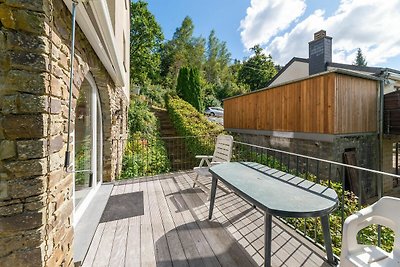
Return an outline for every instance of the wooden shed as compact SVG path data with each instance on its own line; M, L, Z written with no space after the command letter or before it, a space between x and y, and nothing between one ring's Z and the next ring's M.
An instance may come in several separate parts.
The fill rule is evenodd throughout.
M302 79L252 92L247 94L230 98L224 100L224 125L227 130L238 130L242 129L260 131L297 132L336 135L351 134L374 133L378 131L377 119L379 83L374 77L341 70L336 70L315 75Z

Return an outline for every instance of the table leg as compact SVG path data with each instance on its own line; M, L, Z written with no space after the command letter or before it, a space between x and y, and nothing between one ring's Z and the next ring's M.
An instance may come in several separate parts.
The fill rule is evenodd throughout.
M333 255L331 238L330 234L329 219L329 215L327 215L322 217L321 218L321 222L323 231L325 248L326 248L327 258L329 263L334 263L334 259Z
M209 220L211 220L213 212L214 205L215 201L215 197L216 193L217 183L218 179L217 178L213 176L212 179L212 184L210 196L210 200L209 215Z
M272 216L267 212L265 212L264 228L265 233L264 234L264 243L265 241L264 248L264 266L266 267L270 267L271 265L271 250L272 230Z

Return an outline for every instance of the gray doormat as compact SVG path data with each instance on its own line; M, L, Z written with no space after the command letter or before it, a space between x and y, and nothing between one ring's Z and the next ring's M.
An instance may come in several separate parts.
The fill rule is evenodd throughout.
M136 192L130 193L111 196L110 197L103 212L100 223L106 222L123 219L131 217L143 215L144 213L143 195L143 191L139 191L141 192Z

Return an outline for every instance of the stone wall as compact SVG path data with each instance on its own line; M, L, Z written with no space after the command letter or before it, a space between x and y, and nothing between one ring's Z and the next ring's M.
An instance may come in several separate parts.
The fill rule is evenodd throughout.
M63 169L66 148L67 132L68 94L71 27L71 15L61 0L0 0L0 197L0 258L1 266L72 266L73 230L72 224L73 204L73 176ZM126 137L126 107L128 102L121 89L116 87L85 37L78 27L76 37L75 77L73 88L73 108L79 95L79 89L86 74L90 72L94 78L99 90L103 114L104 158L103 180L108 181L114 180L120 169L123 148Z

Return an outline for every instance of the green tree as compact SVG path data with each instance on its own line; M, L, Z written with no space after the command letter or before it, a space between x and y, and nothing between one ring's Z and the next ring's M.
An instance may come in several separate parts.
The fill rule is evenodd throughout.
M182 67L179 72L176 89L177 95L189 103L199 111L203 111L203 97L201 89L200 78L199 70L186 67Z
M160 48L164 37L160 26L155 19L154 15L148 10L146 2L140 0L136 2L131 2L130 39L130 73L131 79L134 84L143 85L149 82L154 84L159 81L160 69Z
M214 30L212 30L208 38L206 56L206 61L204 65L205 74L205 78L207 82L212 83L218 83L225 78L227 70L231 55L228 50L225 42L222 42L217 38Z
M359 47L357 50L357 53L355 61L354 60L353 65L360 66L367 66L367 62L365 57L364 57L361 49Z
M191 18L187 16L183 21L180 27L176 29L172 39L165 43L161 50L161 73L164 78L167 85L174 87L175 82L180 69L183 67L187 67L201 69L204 61L205 43L204 38L198 37L199 38L193 37L194 26Z
M257 45L250 49L254 52L254 55L244 62L238 73L238 81L249 86L252 91L266 87L269 81L274 77L277 72L274 66L271 55L266 56L262 51L262 48L258 45Z

